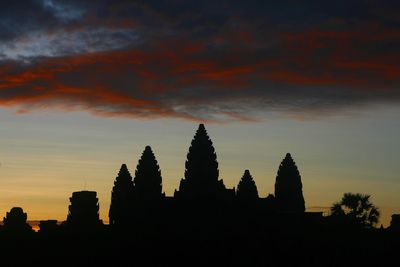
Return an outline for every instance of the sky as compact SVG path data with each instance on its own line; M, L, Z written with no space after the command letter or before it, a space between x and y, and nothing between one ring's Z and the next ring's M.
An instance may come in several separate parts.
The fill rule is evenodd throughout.
M31 220L54 218L65 221L71 192L85 189L98 191L101 217L106 223L113 182L122 163L127 163L132 174L145 145L151 145L160 165L165 194L172 195L184 173L184 164L190 143L199 123L204 123L215 146L219 163L220 175L228 189L236 186L245 169L250 169L262 197L272 192L277 168L287 152L291 153L300 170L307 210L325 210L347 192L370 193L372 202L382 210L381 222L387 227L392 213L400 213L400 167L398 162L400 119L400 3L396 1L282 1L154 1L75 1L39 0L9 1L5 0L0 11L0 216L14 206L22 206Z

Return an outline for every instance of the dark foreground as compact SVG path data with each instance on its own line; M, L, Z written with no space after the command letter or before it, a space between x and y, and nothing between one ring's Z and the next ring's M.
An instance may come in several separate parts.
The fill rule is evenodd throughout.
M206 220L190 218L186 220L182 219L161 221L154 223L136 221L128 227L115 228L108 226L101 226L93 228L76 228L60 227L53 231L34 233L10 232L0 231L1 266L398 266L400 247L400 234L393 231L374 229L362 229L351 227L332 225L324 221L312 222L297 221L290 218L275 220L262 220L249 218L236 221L230 217L230 223L210 219Z

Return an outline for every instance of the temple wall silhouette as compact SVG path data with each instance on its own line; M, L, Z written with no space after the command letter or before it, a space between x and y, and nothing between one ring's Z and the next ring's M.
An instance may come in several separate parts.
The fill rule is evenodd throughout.
M143 207L149 210L151 205L155 208L167 210L173 213L172 209L184 209L186 214L200 212L203 208L205 212L218 211L231 211L244 206L258 212L265 212L304 213L305 207L302 191L301 176L289 152L279 167L275 187L275 196L271 194L266 197L259 197L257 187L248 169L239 182L237 190L226 188L223 181L219 179L219 173L217 157L213 144L205 128L204 124L200 124L191 142L185 164L184 178L181 179L179 187L175 192L173 197L166 197L162 193L162 179L159 167L150 146L146 147L138 164L133 182L125 163L121 168L114 184L110 209L110 224L114 224L117 206L121 206L119 213L121 218L128 220L133 220L135 213L134 207Z
M122 164L120 169L114 181L114 185L111 192L111 203L109 209L109 226L116 229L120 227L126 229L139 224L144 228L160 229L162 223L173 232L182 231L183 236L187 232L200 232L205 229L213 228L212 224L226 225L230 220L239 223L246 220L261 221L267 224L297 223L308 222L319 222L323 219L322 212L306 212L304 199L302 190L303 186L300 173L290 153L286 154L278 167L275 182L274 194L270 194L264 197L259 195L257 186L249 170L245 170L238 182L237 188L226 188L223 181L219 176L217 155L211 140L204 125L200 123L190 144L186 158L184 176L173 196L166 196L162 187L163 183L161 170L151 146L146 146L137 164L133 178L126 164ZM66 221L61 223L63 227L86 229L95 228L103 224L99 217L99 206L96 191L82 191L72 193ZM13 208L4 219L4 229L16 227L22 228L26 226L26 215L21 208ZM40 222L40 228L43 233L53 231L60 226L57 221L49 220ZM399 229L399 215L393 215L391 229ZM14 220L19 222L9 223ZM188 222L183 225L182 221Z
M137 165L133 179L127 166L123 164L114 182L109 213L110 226L116 229L143 229L142 233L146 232L146 229L153 232L157 229L166 229L176 236L211 236L216 234L217 229L225 227L228 232L234 230L234 225L251 221L258 221L267 224L280 224L285 221L295 224L304 221L321 221L322 213L316 212L310 213L305 211L305 207L300 174L294 161L289 153L284 158L278 169L275 186L275 195L271 194L265 197L259 197L257 186L249 170L245 171L236 188L227 188L219 177L219 173L217 157L213 144L205 128L204 124L200 124L191 142L186 158L184 176L173 196L166 196L162 191L162 175L155 156L150 146L146 146Z
M216 152L204 126L200 124L188 150L184 176L173 196L166 196L163 192L162 172L151 147L146 146L137 164L133 178L126 164L122 164L114 181L109 210L109 225L103 223L99 216L99 204L96 191L86 191L72 192L66 221L46 220L40 221L38 234L34 232L27 222L27 214L19 207L12 208L4 217L4 226L0 226L0 249L5 255L15 253L15 257L9 257L12 263L4 266L53 266L62 259L61 266L173 266L181 265L198 266L220 265L225 266L356 266L370 264L382 266L382 259L396 259L400 242L400 214L393 214L390 227L383 229L346 228L322 216L322 212L306 212L300 173L291 155L287 153L278 167L273 195L261 196L250 170L245 169L243 174L238 174L238 188L227 188L220 177ZM358 255L369 255L362 258Z

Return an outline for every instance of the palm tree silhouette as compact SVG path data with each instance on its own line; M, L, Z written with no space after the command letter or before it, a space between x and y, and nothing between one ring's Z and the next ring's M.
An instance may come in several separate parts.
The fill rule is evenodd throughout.
M331 208L331 217L353 224L369 228L374 226L379 220L380 213L378 208L373 205L370 201L370 195L357 193L345 193L340 201L333 204Z

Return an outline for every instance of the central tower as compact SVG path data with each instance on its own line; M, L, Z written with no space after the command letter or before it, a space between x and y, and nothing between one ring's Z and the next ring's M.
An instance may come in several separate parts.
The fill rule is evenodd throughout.
M175 196L179 199L208 201L224 198L225 188L222 180L218 180L219 174L217 158L213 144L206 131L204 124L200 124L192 141L187 155L187 159L185 163L185 178L180 181L179 191L175 191Z

